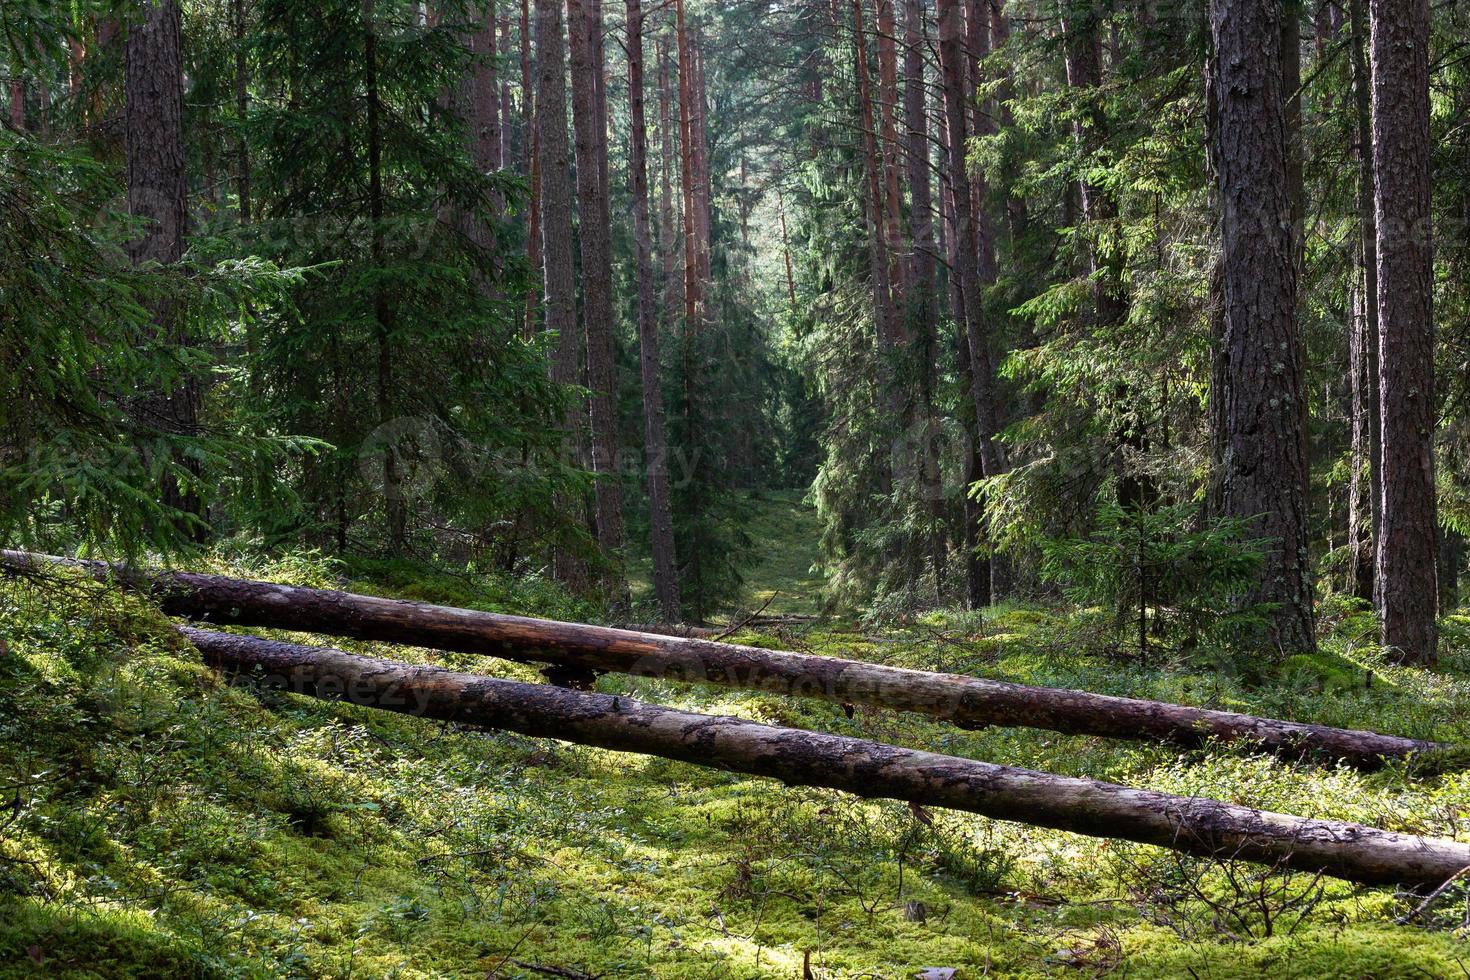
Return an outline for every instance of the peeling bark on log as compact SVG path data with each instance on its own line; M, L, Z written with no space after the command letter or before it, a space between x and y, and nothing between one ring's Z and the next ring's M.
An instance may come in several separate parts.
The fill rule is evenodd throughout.
M137 570L105 563L0 550L0 572L34 575L55 564L84 568L97 578L151 593L167 614L215 623L279 628L493 656L515 661L760 690L781 694L918 712L968 728L1019 726L1077 734L1198 746L1211 739L1245 742L1281 756L1317 755L1367 769L1380 767L1384 759L1452 750L1442 743L1073 690L1049 688L709 641L500 614L196 573Z
M650 705L622 696L584 693L354 655L335 650L180 627L180 631L214 668L255 676L260 682L299 693L431 718L655 756L803 785L831 788L870 798L886 798L943 807L1098 837L1124 839L1208 857L1244 860L1371 884L1438 885L1470 867L1470 845L1391 832L1343 822L1307 819L1206 799L1139 790L1086 778L1066 777L898 747L850 737L770 726L734 717L704 715Z

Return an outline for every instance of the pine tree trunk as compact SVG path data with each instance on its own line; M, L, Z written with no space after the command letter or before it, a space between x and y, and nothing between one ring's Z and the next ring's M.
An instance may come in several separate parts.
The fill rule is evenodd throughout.
M238 213L241 225L249 225L251 221L251 164L248 139L244 128L248 117L248 68L246 44L247 26L245 14L245 0L231 0L231 19L235 47L234 62L234 86L236 122L240 129L237 135L235 147Z
M1354 106L1358 176L1356 197L1359 225L1357 298L1360 306L1354 324L1359 364L1353 369L1352 404L1354 422L1353 473L1354 502L1350 504L1350 545L1354 594L1370 603L1375 597L1375 545L1382 495L1382 433L1378 380L1377 227L1373 204L1376 198L1372 151L1371 82L1367 52L1367 26L1365 0L1349 0L1350 60Z
M528 265L531 271L532 287L527 290L522 331L523 338L530 340L536 332L537 308L543 291L539 280L541 275L541 171L539 155L539 127L533 68L533 42L530 12L531 0L521 0L520 15L522 119L525 143L525 169L529 186L529 196L527 208L527 247Z
M678 51L679 101L681 136L681 180L684 225L685 291L685 312L681 339L684 433L685 445L699 447L702 439L699 357L704 312L703 279L701 272L701 240L699 215L703 206L699 183L699 148L703 142L696 102L699 98L693 45L685 15L684 0L675 0L675 26ZM692 614L696 623L702 623L705 617L701 521L695 519L691 544L685 551L687 563L683 580L686 591L692 598ZM699 510L697 473L684 475L694 489L688 508L698 517Z
M1087 778L1067 777L893 746L845 736L770 726L734 717L704 715L656 706L618 695L595 694L348 654L334 649L184 628L180 632L212 666L276 689L424 717L650 755L779 780L788 785L822 786L867 797L902 800L914 807L939 806L1104 838L1130 840L1212 858L1239 860L1368 883L1437 886L1453 881L1470 865L1470 845L1333 821L1306 819L1198 797L1139 790Z
M1290 207L1293 257L1300 280L1304 257L1303 248L1304 244L1303 223L1305 218L1304 149L1302 142L1302 99L1301 20L1304 0L1283 0L1279 56L1281 61L1282 93L1287 145L1287 190Z
M142 4L142 16L128 29L125 50L125 150L127 170L127 201L129 214L145 223L137 237L127 248L133 264L173 265L182 258L187 227L187 185L183 107L183 72L180 6L177 0L151 0ZM197 379L187 376L172 390L146 397L142 406L143 424L177 436L197 435L201 396ZM207 533L198 496L171 472L165 475L160 489L161 503L186 516L180 530L199 540ZM185 326L178 310L166 302L158 302L152 310L157 331L165 343L186 343ZM198 472L194 463L181 459L175 461L174 471Z
M605 168L606 131L599 57L601 0L567 0L571 59L573 125L575 134L577 191L580 217L581 273L588 384L591 391L591 467L597 478L594 491L597 541L609 566L605 579L615 617L628 609L628 587L623 568L624 537L621 478L618 468L618 419L611 252L611 227Z
M382 144L381 123L381 101L377 81L377 42L374 0L366 0L363 7L364 39L364 80L367 110L367 145L369 176L370 250L373 269L383 271L386 265L384 233L384 198L381 161ZM388 292L380 281L373 289L374 318L376 330L377 367L375 392L379 426L386 426L393 420L394 388L393 370L394 354L392 345L393 315ZM407 543L407 502L404 496L395 445L386 441L382 447L384 494L388 549L391 554L401 554Z
M784 199L779 188L777 194L778 214L789 306L793 313L796 309L796 296L793 267L789 239Z
M1261 581L1245 598L1248 603L1274 603L1267 640L1281 654L1315 650L1307 522L1306 398L1300 337L1296 321L1297 273L1288 172L1289 150L1280 54L1281 8L1270 0L1214 0L1210 12L1215 51L1213 88L1218 116L1215 157L1221 206L1223 319L1218 390L1220 442L1224 449L1221 495L1223 514L1248 521L1252 533L1270 542Z
M471 147L471 159L477 170L484 172L500 169L503 163L500 109L496 56L497 52L495 10L492 1L485 8L478 28L471 37L469 45L477 60L469 80L467 97L461 102L472 130Z
M1430 37L1428 0L1370 0L1373 155L1376 184L1377 268L1379 335L1379 383L1382 423L1382 499L1376 537L1377 606L1383 624L1382 641L1402 663L1432 664L1437 656L1436 499L1432 444L1436 421L1432 303L1433 245L1431 236L1428 65Z
M26 128L25 99L25 88L23 80L18 77L10 79L9 87L9 121L12 129L17 132L24 132Z
M924 429L918 456L920 492L929 503L931 527L929 547L936 592L943 594L945 571L943 479L937 444L939 435L935 404L938 320L936 298L934 212L925 77L923 6L921 0L903 0L904 32L904 76L905 158L910 195L909 228L911 249L908 275L909 289L903 315L912 329L917 366L919 411Z
M696 198L694 152L694 113L691 107L694 97L692 60L683 0L675 0L676 34L678 52L681 176L685 254L684 273L685 333L696 330L702 307L698 255L698 238L696 222Z
M712 183L710 167L708 139L708 111L704 51L701 32L696 31L691 43L691 98L695 201L697 233L696 249L698 274L701 284L701 298L707 296L712 279L711 263L712 235ZM706 307L703 314L708 317L711 311Z
M869 269L879 366L878 384L892 414L891 425L901 426L903 397L894 377L893 365L898 352L896 314L890 278L891 255L885 242L885 232L888 220L883 186L886 182L884 160L878 146L870 85L866 38L863 20L863 0L852 0L854 57L862 136L867 195L865 214L867 230ZM886 494L892 491L892 452L878 460L879 493Z
M1442 528L1440 538L1438 579L1439 589L1439 608L1442 614L1449 614L1459 606L1459 570L1462 558L1464 540L1459 532L1448 528Z
M546 329L557 336L551 367L551 380L564 386L580 383L573 244L571 163L567 135L565 40L563 35L562 0L535 0L536 95L535 114L539 179L541 245ZM554 550L553 563L555 576L575 592L586 588L588 571L579 557L562 545ZM576 446L581 425L580 399L571 397L565 421L569 450ZM575 503L564 496L558 500L558 509L565 514Z
M1370 603L1373 598L1373 527L1370 501L1374 494L1373 475L1376 469L1372 464L1373 426L1377 413L1371 410L1377 386L1376 368L1372 340L1376 335L1376 317L1369 314L1377 307L1360 281L1355 281L1350 291L1351 318L1349 344L1349 376L1351 391L1351 438L1348 504L1349 584L1354 595Z
M884 171L877 145L875 121L869 83L869 68L863 19L863 0L852 0L855 66L860 110L867 193L866 216L871 285L873 293L874 316L878 329L879 347L885 354L892 349L895 333L893 325L894 315L889 277L890 268L884 241L885 202L883 193Z
M938 0L937 16L939 51L949 144L949 169L956 244L952 249L957 267L970 365L970 387L975 410L975 428L973 435L983 476L990 477L1004 472L1003 456L995 437L998 431L997 378L984 317L980 263L981 250L976 240L977 226L972 210L972 190L965 159L966 128L964 55L963 51L964 25L959 0ZM997 601L1005 596L1006 577L1001 569L1004 561L990 561L990 601Z
M629 159L636 252L637 310L645 431L645 449L650 515L650 534L655 592L663 620L672 623L680 620L680 607L668 470L668 447L663 400L654 276L650 241L643 52L643 15L640 0L626 0L627 40L631 142Z
M510 71L512 50L510 17L508 11L502 10L498 16L498 38L497 55L501 75L499 99L501 147L499 158L502 167L511 168L515 165L514 114ZM487 16L495 16L493 2L487 12Z
M673 169L674 135L671 106L668 41L666 36L660 36L657 42L660 159L661 178L660 225L660 251L662 278L662 309L665 325L675 324L680 280L676 276L678 242L675 229L675 215L673 199Z
M898 97L896 27L893 0L875 0L875 23L878 64L878 95L884 180L883 230L885 246L890 263L889 279L893 306L897 312L905 305L905 266L903 262L902 217L903 202L900 160L903 147L899 140L897 124ZM896 313L892 322L894 343L901 348L907 342L905 322Z

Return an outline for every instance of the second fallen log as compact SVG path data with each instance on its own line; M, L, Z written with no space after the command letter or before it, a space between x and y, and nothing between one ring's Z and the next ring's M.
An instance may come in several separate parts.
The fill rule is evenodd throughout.
M585 693L349 654L343 651L180 627L208 664L290 691L426 717L666 758L804 785L947 808L1098 837L1123 839L1208 857L1222 857L1324 874L1370 884L1438 885L1470 866L1470 845L1398 833L1342 822L1301 818L1213 800L1134 789L1090 779L1062 776L903 748L850 737L770 726L734 717L704 715L647 704L627 697Z

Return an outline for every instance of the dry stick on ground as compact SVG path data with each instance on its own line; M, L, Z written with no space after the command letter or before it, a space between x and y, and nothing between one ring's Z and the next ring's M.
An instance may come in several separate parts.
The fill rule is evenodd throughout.
M1016 726L1114 738L1166 741L1194 747L1213 739L1245 742L1284 756L1316 754L1371 770L1385 759L1428 753L1428 761L1453 761L1451 747L1442 743L1080 691L1041 687L731 644L507 615L197 573L134 570L122 566L0 550L0 572L35 575L54 563L83 568L99 579L150 592L166 613L215 623L270 627L487 655L579 672L609 671L663 679L700 682L922 713L969 728Z
M1407 835L1341 822L1305 819L1212 800L1139 790L1089 779L1060 776L903 748L855 738L765 725L733 717L703 715L646 704L626 697L585 693L355 655L332 649L179 627L211 666L294 692L415 715L671 759L804 785L948 808L1099 837L1124 839L1209 857L1224 854L1242 860L1320 873L1364 883L1436 886L1470 866L1470 844Z

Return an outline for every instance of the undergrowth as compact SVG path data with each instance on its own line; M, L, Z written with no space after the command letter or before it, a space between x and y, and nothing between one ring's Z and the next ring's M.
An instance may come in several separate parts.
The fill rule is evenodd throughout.
M437 723L228 684L207 668L144 601L74 582L0 585L0 976L211 977L803 977L912 977L925 967L956 968L959 980L984 976L1456 976L1470 974L1470 904L1459 885L1419 912L1420 897L1246 865L1183 858L1164 850L759 780L667 761ZM1325 603L1323 652L1293 661L1268 683L1223 655L1182 650L1151 664L1114 656L1086 614L1010 606L981 615L934 614L882 634L831 624L743 640L910 666L1170 700L1470 742L1470 622L1449 620L1445 664L1436 672L1391 667L1371 644L1364 615L1350 604ZM916 716L718 689L609 676L598 687L677 706L890 741L963 756L1470 841L1470 773L1425 774L1400 765L1372 775L1217 748L1193 751L1018 729L966 732ZM340 566L305 555L274 562L221 555L215 568L261 577L574 618L587 612L544 587L381 565ZM345 648L532 679L530 667L338 640Z

